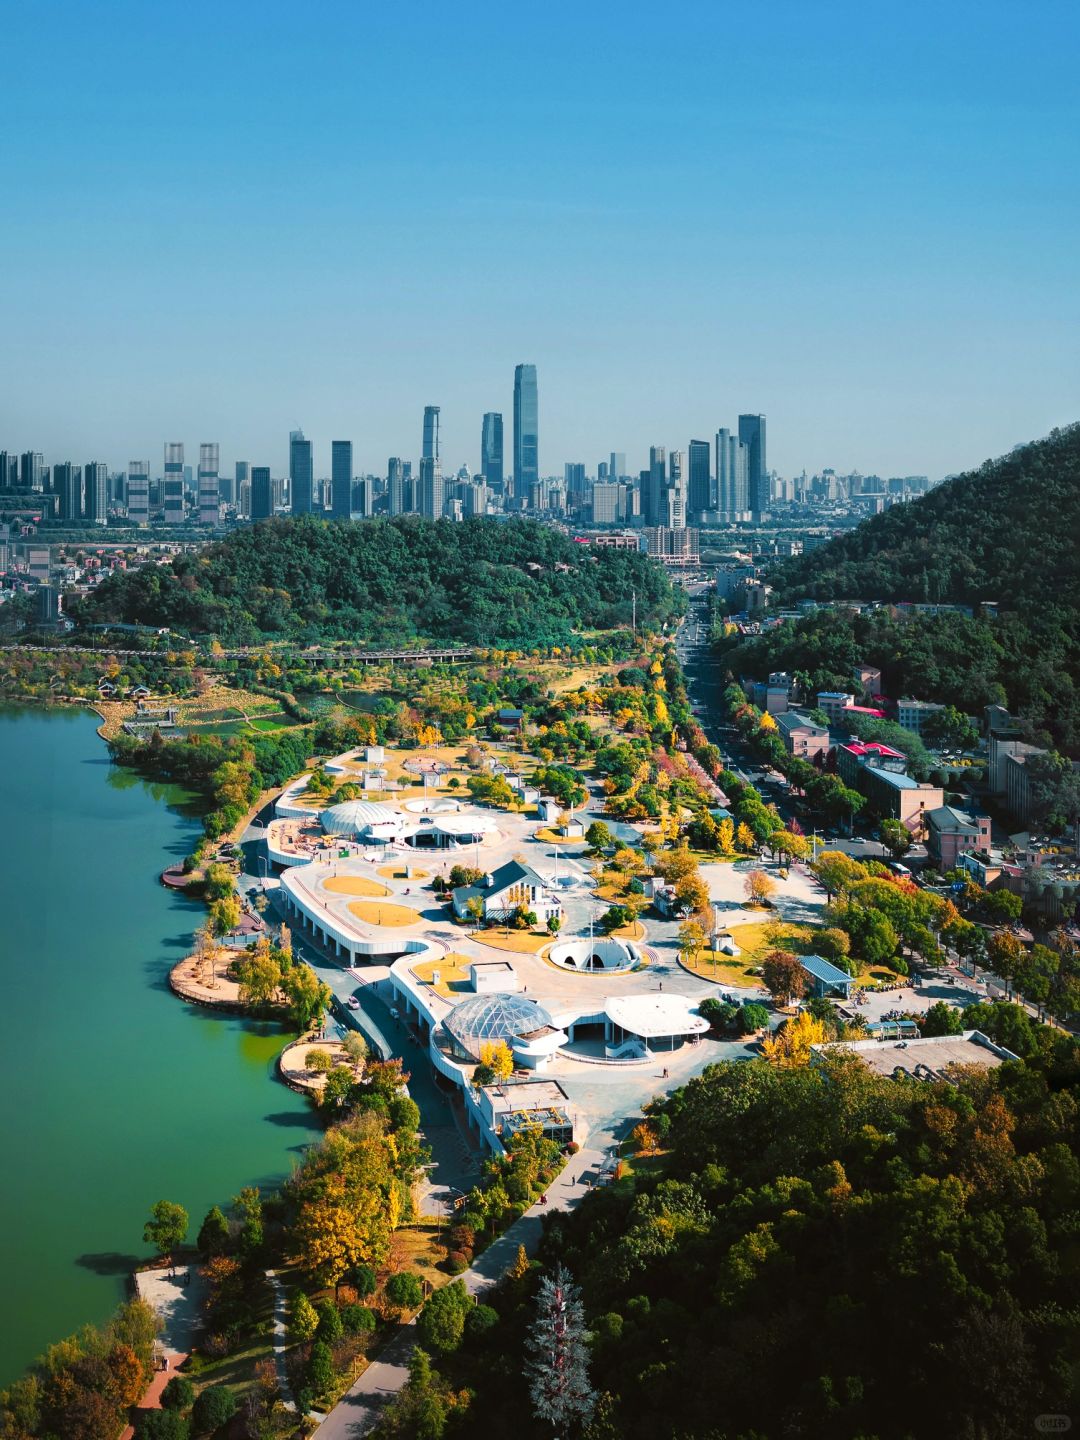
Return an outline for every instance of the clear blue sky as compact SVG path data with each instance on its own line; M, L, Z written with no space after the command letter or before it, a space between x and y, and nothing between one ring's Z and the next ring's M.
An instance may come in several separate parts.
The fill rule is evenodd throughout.
M329 473L329 440L352 437L360 470L419 453L422 405L442 404L444 465L477 464L482 411L503 410L509 447L513 364L526 359L539 366L542 472L623 449L637 469L651 442L680 448L751 409L768 413L770 463L785 473L829 465L888 474L953 472L1080 416L1080 5L1069 3L700 3L388 3L12 0L3 9L0 448L41 448L50 459L160 460L165 439L218 440L224 466L239 457L285 469L288 430L299 423L316 443L316 473Z

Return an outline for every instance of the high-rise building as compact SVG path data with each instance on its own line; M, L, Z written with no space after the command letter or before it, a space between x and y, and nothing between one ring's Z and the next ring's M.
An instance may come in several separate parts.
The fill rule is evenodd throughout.
M234 477L219 476L220 497L223 504L229 506L238 506L241 486L250 483L250 463L246 461L235 461Z
M312 443L305 438L301 429L290 432L290 485L291 511L293 515L306 515L312 513L314 484L313 473Z
M688 483L688 505L691 512L697 513L717 508L714 503L710 462L711 448L709 441L691 440L689 444Z
M40 450L25 450L19 459L19 488L23 490L45 490L45 457Z
M84 467L84 516L92 524L106 524L108 517L109 483L108 468L104 462L91 462Z
M670 456L669 471L669 483L664 492L664 518L662 523L671 529L681 529L686 527L686 479L684 471L684 457L682 451L673 451Z
M610 452L609 479L613 482L621 482L627 478L628 474L626 464L626 457L625 452Z
M747 446L726 428L721 428L716 434L716 477L718 501L717 509L729 519L746 513L749 508L748 483Z
M359 518L369 518L373 513L375 477L365 476L353 480L351 487L351 501L353 515Z
M387 486L388 504L388 514L393 517L405 513L404 474L404 468L402 460L398 457L391 457L388 461Z
M769 478L766 460L766 417L762 415L745 414L739 416L738 427L739 438L747 448L747 464L749 507L756 523L769 508Z
M642 498L642 515L647 526L657 526L664 524L665 492L667 481L666 448L661 446L650 447L650 463Z
M429 458L439 460L440 456L440 406L428 405L424 410L422 440L422 459Z
M53 466L53 489L59 500L59 519L69 521L79 521L83 515L82 478L82 469L68 461Z
M333 441L331 448L331 512L334 519L351 519L353 506L353 447L351 441Z
M592 488L593 523L597 525L617 524L624 519L623 502L624 486L614 483L595 483Z
M539 437L537 373L535 364L518 364L515 369L514 392L514 475L515 495L528 497L530 485L539 480Z
M219 445L215 443L201 443L200 448L198 470L198 504L199 524L206 526L217 526L220 521L219 460Z
M441 468L440 445L440 407L428 405L424 411L422 441L422 457L420 463L418 510L424 516L431 519L438 519L442 517L445 504L445 487Z
M130 461L128 467L127 492L127 507L128 519L132 524L142 527L149 525L149 480L150 466L148 461Z
M579 494L584 491L586 480L586 468L584 463L576 462L569 462L564 464L564 480L567 494Z
M166 524L175 525L183 523L185 515L184 476L184 446L182 442L166 442L165 447L163 495L164 518Z
M273 504L270 468L256 466L251 469L251 480L250 519L256 521L270 518L273 513Z
M19 478L19 469L17 455L4 451L0 451L0 490L14 490L18 488Z
M487 513L488 493L488 487L482 478L463 486L464 492L463 501L465 514L471 516L482 516Z
M481 450L481 463L480 470L489 487L498 491L502 491L504 480L504 456L503 415L497 412L488 412L483 416Z

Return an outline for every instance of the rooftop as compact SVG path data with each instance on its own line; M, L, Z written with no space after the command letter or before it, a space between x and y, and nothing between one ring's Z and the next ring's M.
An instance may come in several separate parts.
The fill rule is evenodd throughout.
M845 971L841 970L823 957L812 954L798 957L802 967L809 975L825 984L834 986L850 984L852 977Z
M887 1078L897 1077L898 1073L915 1078L928 1079L941 1079L941 1072L952 1065L974 1065L983 1068L994 1068L1006 1060L1018 1058L1013 1053L993 1042L977 1030L969 1030L953 1036L925 1037L897 1041L867 1040L851 1042L836 1042L812 1046L816 1059L843 1051L855 1054L869 1069Z
M608 1000L605 1007L608 1018L624 1030L646 1039L705 1032L709 1027L709 1022L696 1013L696 1000L678 995L659 992L616 997Z
M856 756L876 756L880 758L897 759L907 759L903 753L881 742L865 742L857 740L853 740L840 747L845 751Z
M927 812L924 818L938 830L945 830L978 836L979 832L978 817L950 806L943 805Z
M820 724L812 719L807 714L797 711L790 711L774 717L779 728L785 731L790 731L798 729L805 729L818 734L828 734L828 727Z

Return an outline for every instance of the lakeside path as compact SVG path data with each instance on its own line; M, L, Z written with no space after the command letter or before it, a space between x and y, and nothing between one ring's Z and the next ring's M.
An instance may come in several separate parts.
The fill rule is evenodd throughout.
M547 1206L536 1204L489 1246L460 1277L471 1295L480 1297L500 1280L513 1263L520 1244L532 1258L538 1249L545 1215L573 1209L589 1191L589 1185L604 1157L602 1151L585 1149L573 1157L549 1190ZM332 1410L315 1432L319 1440L359 1440L375 1427L385 1406L400 1392L408 1378L408 1364L416 1343L416 1320L406 1323Z

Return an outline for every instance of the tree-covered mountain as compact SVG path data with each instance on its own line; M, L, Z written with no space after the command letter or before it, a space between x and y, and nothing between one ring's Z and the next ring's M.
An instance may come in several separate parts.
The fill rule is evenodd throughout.
M192 555L110 577L93 594L68 607L77 622L118 621L168 627L197 636L213 635L231 644L257 643L266 638L304 642L341 639L372 645L397 645L417 639L454 640L481 646L529 649L568 642L575 629L629 626L635 592L639 625L658 628L681 609L683 601L660 566L639 553L582 546L549 526L522 520L427 521L414 517L349 524L310 518L272 520L248 526Z
M776 569L768 576L780 601L806 597L879 599L893 601L974 603L990 599L1011 610L1058 610L1075 628L1080 620L1080 567L1076 544L1080 531L1080 425L1072 425L944 483L927 495L868 519L853 531Z

